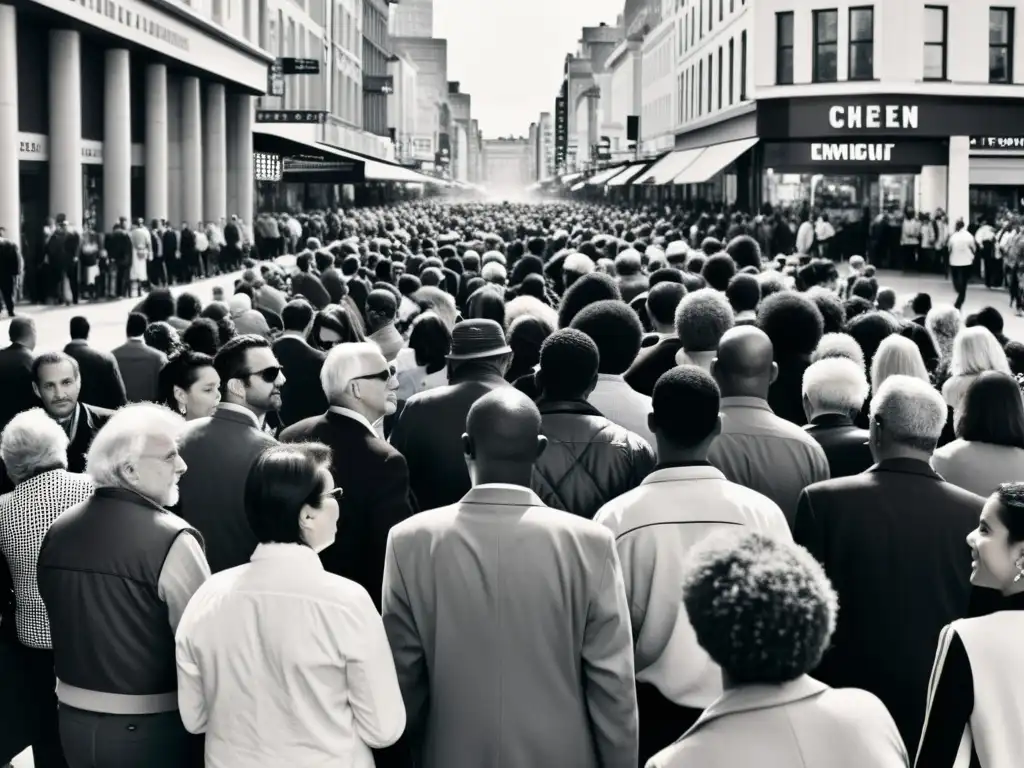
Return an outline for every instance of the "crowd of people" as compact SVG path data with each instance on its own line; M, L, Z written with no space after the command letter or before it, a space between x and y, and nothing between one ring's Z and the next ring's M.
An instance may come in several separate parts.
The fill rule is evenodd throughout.
M0 658L6 687L0 719L0 763L31 745L37 768L376 766L447 768L573 766L883 768L1012 768L1024 753L1024 667L1015 661L1024 616L1024 344L1007 339L995 307L969 316L922 293L901 298L857 255L845 266L805 253L777 257L759 242L758 221L564 202L536 204L422 201L296 217L299 234L261 229L262 260L245 256L233 293L204 305L195 294L153 286L126 318L124 344L109 352L90 345L87 317L73 317L64 350L37 350L34 321L17 315L0 358L0 483Z

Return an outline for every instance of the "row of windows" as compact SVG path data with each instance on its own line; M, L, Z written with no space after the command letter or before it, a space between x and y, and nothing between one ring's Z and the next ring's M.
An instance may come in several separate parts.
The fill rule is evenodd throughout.
M838 81L839 12L836 8L812 11L813 26L812 82L819 83ZM1015 20L1013 8L989 7L989 83L1013 83L1013 73ZM849 8L849 33L848 80L874 80L874 6ZM924 45L923 50L924 64L923 75L925 80L947 80L948 8L943 5L926 5L925 11ZM794 11L776 13L776 83L780 85L794 84Z
M705 33L710 34L714 31L716 18L715 7L717 2L717 21L720 25L725 21L727 5L729 14L736 13L737 7L741 8L746 5L746 0L693 0L688 12L683 11L682 18L677 21L678 55L682 55L704 38ZM684 8L684 0L677 0L677 11Z
M725 47L718 46L717 55L713 52L695 63L677 76L676 86L677 94L677 123L684 124L737 103L736 50L736 38L731 38L727 45L727 64ZM739 50L739 67L738 90L739 102L746 101L749 97L747 89L747 34L744 30L740 35Z

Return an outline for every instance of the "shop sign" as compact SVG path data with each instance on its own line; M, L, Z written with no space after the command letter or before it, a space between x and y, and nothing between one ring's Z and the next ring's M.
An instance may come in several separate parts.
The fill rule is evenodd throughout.
M892 143L811 143L811 160L815 162L890 162L892 158L892 152L896 145Z
M39 162L47 162L49 158L48 135L21 132L19 136L19 149L18 156L20 161ZM103 141L81 139L81 161L83 165L103 165ZM142 144L133 144L131 150L131 166L140 166L144 164L144 148Z
M971 136L970 139L970 146L972 149L991 150L1024 150L1024 136L1010 137L987 136L981 137Z
M327 113L323 111L285 110L257 110L255 114L255 122L263 124L269 123L310 124L321 124L325 122Z
M941 141L910 141L896 142L767 142L762 145L764 167L781 172L797 169L812 172L816 169L839 167L855 172L860 168L865 172L884 171L887 167L914 168L926 165L947 165L949 156L948 143Z

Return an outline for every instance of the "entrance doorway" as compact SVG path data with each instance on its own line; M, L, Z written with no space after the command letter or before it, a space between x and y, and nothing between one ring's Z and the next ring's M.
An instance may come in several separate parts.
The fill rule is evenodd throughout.
M48 216L49 182L48 166L45 162L23 161L19 165L20 189L21 245L25 268L22 294L40 303L45 298L40 278L40 269L43 264L44 251L43 230Z

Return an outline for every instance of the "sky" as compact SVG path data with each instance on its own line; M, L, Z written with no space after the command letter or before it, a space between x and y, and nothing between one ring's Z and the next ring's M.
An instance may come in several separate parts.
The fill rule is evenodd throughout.
M460 82L460 91L472 95L472 116L477 119L485 138L527 135L530 122L535 122L542 111L552 111L561 81L565 54L576 52L582 26L596 26L603 21L612 26L625 5L624 0L434 0L434 37L448 39L448 80Z

